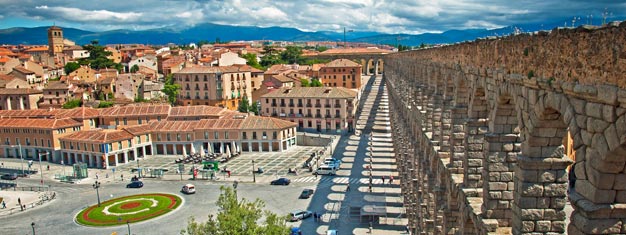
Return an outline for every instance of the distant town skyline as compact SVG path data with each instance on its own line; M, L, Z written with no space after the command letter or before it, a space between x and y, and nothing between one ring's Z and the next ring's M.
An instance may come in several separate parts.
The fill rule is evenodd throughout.
M140 30L173 26L184 28L203 23L268 27L273 26L291 27L306 31L340 31L344 28L357 31L371 31L383 33L403 33L416 34L430 32L441 32L453 29L484 28L493 29L512 25L527 24L557 23L561 21L569 26L575 18L577 25L593 22L596 26L601 23L604 15L610 20L619 20L626 9L626 2L607 0L590 1L574 0L555 1L549 0L510 1L490 0L463 1L459 0L399 0L395 1L359 0L256 1L242 0L229 1L223 0L193 1L159 1L155 0L82 2L67 0L53 1L20 1L0 0L0 5L4 10L0 15L0 28L48 26L53 24L87 30L98 31L121 29Z

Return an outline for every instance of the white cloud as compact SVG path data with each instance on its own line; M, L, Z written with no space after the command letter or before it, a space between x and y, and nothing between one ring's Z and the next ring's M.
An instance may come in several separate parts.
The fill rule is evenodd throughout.
M84 10L76 8L60 7L49 7L44 5L35 7L35 9L47 11L58 14L61 17L68 20L79 21L105 21L128 22L132 22L141 20L143 13L131 12L116 12L105 10Z

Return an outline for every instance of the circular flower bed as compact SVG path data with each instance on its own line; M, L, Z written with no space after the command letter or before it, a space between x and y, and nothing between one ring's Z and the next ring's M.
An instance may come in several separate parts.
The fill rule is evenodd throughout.
M182 199L177 195L157 193L159 194L144 194L122 197L102 202L100 207L96 205L91 206L83 210L76 216L76 220L79 224L93 226L112 226L124 224L128 222L135 222L147 220L167 213L175 209L181 204Z

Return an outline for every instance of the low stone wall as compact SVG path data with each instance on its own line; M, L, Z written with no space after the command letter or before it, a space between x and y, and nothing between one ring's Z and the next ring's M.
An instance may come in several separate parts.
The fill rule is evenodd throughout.
M327 137L316 134L298 133L297 136L297 145L304 146L319 146L323 147L328 145L331 141L331 139Z

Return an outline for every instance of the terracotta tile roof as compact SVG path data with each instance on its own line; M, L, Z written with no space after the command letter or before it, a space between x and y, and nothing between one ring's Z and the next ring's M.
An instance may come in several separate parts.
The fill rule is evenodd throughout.
M86 130L75 132L59 138L59 140L64 141L76 141L80 142L101 143L110 143L119 141L132 139L134 136L130 133L124 130L97 129L91 130Z
M152 125L150 124L144 124L142 125L126 126L120 129L125 130L134 135L138 135L147 134L152 132Z
M71 127L82 126L82 123L74 120L70 118L56 119L34 119L12 118L7 118L5 119L0 119L0 127L4 127L27 128L52 129Z
M42 109L35 109L33 110L0 110L0 118L52 118L55 116L50 111Z
M353 90L342 87L292 87L290 88L282 87L262 96L264 98L282 98L286 97L297 98L356 98L357 92Z
M43 89L44 90L52 90L67 89L69 88L69 84L64 83L66 82L58 81L53 81L49 83L48 86Z
M13 76L9 75L0 74L0 80L10 81L14 79L17 79Z
M197 128L198 124L201 121L167 121L164 120L160 121L150 122L150 128L155 132L190 132Z
M275 130L281 130L286 128L295 127L298 125L292 122L270 117L252 116L248 116L242 123L241 129L248 130L268 129Z
M281 74L276 74L278 75L274 75L271 77L283 83L290 82L294 82L294 80L293 79Z
M15 56L16 54L12 51L8 49L4 48L0 48L0 55L5 56Z
M220 66L210 67L204 66L200 66L198 67L190 67L184 68L181 70L175 73L175 74L200 73L219 73L217 72L225 73L244 72L249 71L242 68L235 66Z
M187 116L219 116L227 109L214 106L198 105L194 105L196 106L182 106L172 107L170 110L169 115L170 117Z
M44 93L40 90L33 89L29 88L0 88L0 95L26 95L37 94L41 94Z
M196 129L202 130L219 129L240 129L241 126L244 120L243 118L239 119L228 117L229 118L213 119L206 119L200 120L197 126L196 125ZM242 114L240 115L244 115L246 114Z
M346 59L336 59L324 65L323 67L360 67L361 65L353 61Z
M393 51L376 48L333 48L320 53L319 54L319 55L340 54L383 54L392 53Z
M21 66L16 66L18 67L13 68L13 70L19 72L23 74L35 74L34 72L27 69Z
M54 114L57 118L61 118L65 117L77 119L98 118L100 113L99 114L99 110L93 108L85 107L76 107L78 108L68 109L55 109L50 111L50 113Z
M312 70L315 71L319 71L322 66L323 68L324 64L313 64L312 66Z
M154 115L163 115L167 116L169 113L171 107L168 105L139 105L137 106L133 105L129 105L131 106L114 107L102 109L100 111L100 116L131 116Z
M5 63L11 60L9 59L11 58L6 57L0 57L0 63Z
M263 73L264 71L253 67L248 65L232 65L235 66L240 67L247 71L248 70L253 73Z
M38 47L34 47L24 50L24 52L37 52L48 51L48 47L46 46L42 46Z
M96 82L99 84L109 84L113 83L113 82L115 78L111 77L107 77L102 79L101 79Z
M162 62L162 67L165 68L169 68L173 66L177 66L180 64L185 62L185 61L184 57L179 56L175 56L173 57L168 59Z

